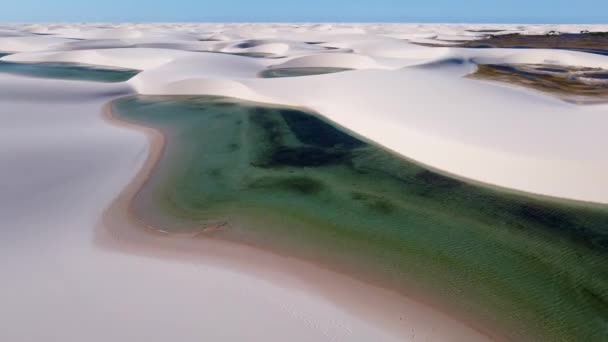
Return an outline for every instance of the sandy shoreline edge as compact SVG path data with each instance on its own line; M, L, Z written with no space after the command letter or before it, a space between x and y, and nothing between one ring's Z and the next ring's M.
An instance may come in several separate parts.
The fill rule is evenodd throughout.
M141 132L147 137L149 144L148 154L140 170L128 185L105 211L96 229L95 244L105 249L152 258L168 258L178 262L207 264L250 274L265 281L298 291L306 291L319 295L363 320L385 329L392 334L401 338L415 339L425 332L431 340L471 341L504 340L500 337L466 320L454 318L424 301L417 300L302 260L274 253L251 246L205 235L187 234L169 234L146 225L135 216L132 210L132 201L142 187L146 184L165 150L166 139L162 132L155 129L138 125L116 118L112 109L113 101L109 101L102 109L102 117L109 124Z

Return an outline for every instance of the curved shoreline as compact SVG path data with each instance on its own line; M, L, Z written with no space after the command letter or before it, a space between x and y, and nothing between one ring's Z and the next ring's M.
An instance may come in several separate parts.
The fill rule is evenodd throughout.
M278 254L248 245L219 239L209 235L201 236L194 234L169 234L142 223L134 214L132 208L134 197L148 181L165 150L166 139L163 133L155 129L138 125L116 118L112 112L113 101L106 104L103 109L103 117L108 123L138 131L145 134L149 142L148 154L138 173L104 213L102 220L96 230L95 243L104 248L153 257L167 257L181 262L210 264L251 274L266 281L299 290L309 291L326 299L358 317L382 327L401 338L416 336L416 328L421 326L430 339L478 341L502 339L469 322L452 317L426 303L368 283L305 261Z

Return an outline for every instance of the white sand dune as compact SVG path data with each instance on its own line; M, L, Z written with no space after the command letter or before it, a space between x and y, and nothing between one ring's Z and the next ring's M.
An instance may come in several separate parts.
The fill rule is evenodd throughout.
M12 37L0 36L0 51L7 52L23 52L34 51L51 50L60 47L60 45L71 40L56 37L42 36L24 36Z
M124 68L129 68L139 70L152 69L163 65L181 56L191 56L193 52L170 49L146 48L119 48L117 49L100 49L52 52L28 53L13 54L2 58L1 60L17 62L62 62L81 63L94 65Z
M208 94L232 96L253 100L303 106L314 109L334 121L407 157L452 174L502 187L546 195L600 203L608 203L608 179L599 176L607 171L608 161L600 150L608 141L602 130L608 120L603 106L586 107L572 105L533 91L474 81L461 77L474 70L474 63L537 63L608 68L608 57L578 52L541 49L535 50L501 49L417 48L406 58L375 58L352 54L316 54L283 60L258 61L234 56L202 54L174 58L171 62L143 72L131 81L139 93L147 94ZM409 65L411 67L399 70L356 72L288 79L258 79L258 73L268 67L344 67L358 69L398 69ZM448 66L453 62L464 63L445 69L438 66L443 62ZM122 58L117 58L116 66L127 66ZM425 63L434 65L427 68L411 68ZM413 58L416 51L422 51L422 57ZM8 57L18 61L20 55Z
M322 54L305 56L292 59L286 62L274 65L273 67L282 68L321 67L336 67L356 69L367 69L377 67L378 65L373 59L367 56L352 54L330 53L332 54Z
M245 41L228 44L219 51L229 53L265 53L277 55L281 55L285 53L289 50L290 46L287 44L282 42L262 41Z
M536 63L608 68L608 56L553 50L432 48L411 44L417 41L476 39L484 34L470 31L497 27L512 32L607 30L608 26L349 24L103 24L98 25L48 24L0 26L0 52L16 52L1 59L16 62L70 62L143 70L128 82L113 84L48 80L0 74L0 268L4 273L0 302L0 340L5 341L144 341L226 341L251 340L328 341L470 341L486 339L467 325L432 308L306 264L246 248L207 241L139 235L125 222L100 228L101 216L144 165L152 150L144 133L107 123L101 116L101 107L111 99L132 94L181 94L222 95L264 102L307 107L363 137L421 163L453 175L514 190L591 202L608 203L608 157L603 148L608 145L608 106L577 106L528 89L462 78L483 63ZM340 73L292 78L262 79L258 75L267 68L334 67L357 69ZM311 285L315 279L343 285L344 292ZM250 58L227 53L270 53L284 58ZM293 276L287 269L298 270L310 276ZM202 245L207 252L180 252L193 250Z

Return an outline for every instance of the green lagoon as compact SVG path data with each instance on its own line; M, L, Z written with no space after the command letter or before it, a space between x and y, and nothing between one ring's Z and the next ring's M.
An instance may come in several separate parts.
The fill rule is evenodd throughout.
M277 252L316 262L358 278L409 294L431 298L447 310L514 341L608 341L608 207L519 195L471 184L433 172L350 134L313 113L220 97L153 97L139 96L117 100L113 106L117 118L162 130L167 136L167 148L150 181L137 195L134 205L135 213L148 224L170 232L199 232L213 227L214 236L255 245Z
M260 73L260 77L265 78L297 77L315 75L327 74L353 70L346 68L320 67L301 67L299 68L279 68L267 69Z
M212 51L200 51L198 52L207 53L213 53L231 55L246 57L255 58L277 59L283 58L283 56L272 53L260 52L234 52Z
M74 80L105 82L122 82L128 80L140 72L137 70L113 68L71 63L58 63L54 62L34 63L19 63L4 61L0 61L0 73L5 73L31 77Z

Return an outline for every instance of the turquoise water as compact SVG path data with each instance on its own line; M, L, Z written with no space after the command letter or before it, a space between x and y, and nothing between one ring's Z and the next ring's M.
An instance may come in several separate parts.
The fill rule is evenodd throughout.
M272 53L256 52L231 52L211 51L202 51L200 52L211 53L225 54L232 55L241 56L255 58L268 58L272 59L283 58L283 57Z
M240 53L228 53L231 54L241 56L256 58L278 58L278 56L277 55L272 53L252 52L244 52Z
M58 79L79 80L106 82L121 82L126 81L136 75L140 71L129 69L122 69L94 66L71 63L17 63L4 61L0 61L0 73L5 73L33 77Z
M260 77L265 78L297 77L315 75L327 74L347 71L353 69L343 68L321 67L304 67L302 68L279 68L267 69L260 73Z
M139 97L121 99L113 105L118 118L162 130L168 137L167 149L151 179L135 198L135 212L147 223L167 231L203 232L208 228L222 227L214 232L218 237L259 246L277 252L316 262L358 278L411 294L428 297L462 318L469 319L513 341L608 341L608 208L509 194L453 179L426 169L355 137L312 113L219 97Z

